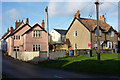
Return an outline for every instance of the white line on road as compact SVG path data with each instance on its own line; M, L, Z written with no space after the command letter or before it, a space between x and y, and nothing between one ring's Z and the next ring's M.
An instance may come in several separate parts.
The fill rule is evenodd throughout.
M58 76L54 75L55 78L64 78L59 76Z

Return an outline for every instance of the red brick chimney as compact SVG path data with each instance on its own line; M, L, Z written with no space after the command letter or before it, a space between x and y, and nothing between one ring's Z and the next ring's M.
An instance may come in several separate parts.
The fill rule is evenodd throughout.
M10 28L11 33L13 33L13 27Z
M80 18L80 14L78 9L77 13L75 13L74 17L78 18L79 20Z
M43 19L41 24L43 29L45 29L45 23Z
M16 19L15 26L16 29L20 23L21 23L19 19L19 21L18 23Z
M105 22L106 22L106 20L103 14L101 17L100 15L100 21Z
M29 21L27 17L26 20L26 24L29 24Z

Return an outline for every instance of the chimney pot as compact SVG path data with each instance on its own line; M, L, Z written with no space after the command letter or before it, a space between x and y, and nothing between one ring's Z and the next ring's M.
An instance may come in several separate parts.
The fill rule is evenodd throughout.
M23 24L23 19L22 22Z
M45 23L43 19L41 24L43 29L45 29Z
M105 22L106 22L106 20L103 14L101 17L100 15L100 21Z
M104 18L104 15L102 15L102 18Z
M73 16L75 17L79 19L80 19L80 16L79 9L76 14Z
M26 24L29 24L29 21L27 17L26 20Z
M7 31L8 33L9 31L9 27Z
M11 31L12 34L13 30L13 28L12 26L10 31Z
M78 9L77 14L79 14L79 10Z

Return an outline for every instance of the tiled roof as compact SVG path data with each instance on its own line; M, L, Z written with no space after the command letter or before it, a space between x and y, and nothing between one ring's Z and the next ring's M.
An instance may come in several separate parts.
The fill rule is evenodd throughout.
M91 31L95 31L94 30L97 26L97 21L93 19L80 18L81 22ZM110 25L109 25L105 22L99 21L99 25L101 29L102 29L106 32L108 32L111 27Z
M65 34L67 30L59 29L53 29L55 30L62 35L66 35Z

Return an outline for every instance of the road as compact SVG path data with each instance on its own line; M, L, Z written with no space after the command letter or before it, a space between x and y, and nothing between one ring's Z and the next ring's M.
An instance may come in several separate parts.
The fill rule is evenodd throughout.
M3 74L4 74L11 78L64 78L62 79L69 78L118 78L115 76L109 76L111 77L107 76L100 76L96 75L88 74L79 73L66 71L55 69L40 67L36 65L31 64L16 60L10 57L4 56L3 57L2 63L3 61L2 65L3 63L2 70Z

